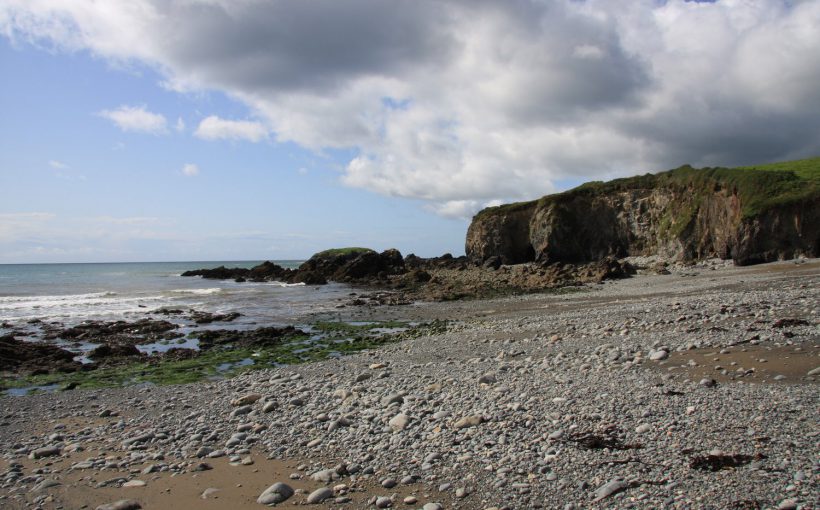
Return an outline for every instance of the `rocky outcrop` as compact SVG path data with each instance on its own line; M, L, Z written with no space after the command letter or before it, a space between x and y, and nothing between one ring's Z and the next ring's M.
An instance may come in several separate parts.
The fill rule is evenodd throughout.
M81 369L81 363L74 361L75 354L59 347L44 343L19 341L11 335L0 336L0 372L22 372L34 375L52 372L73 372Z
M328 250L315 254L299 268L299 273L308 272L320 275L328 280L344 282L369 282L375 280L383 280L392 275L403 274L406 270L403 257L399 251L394 249L389 249L381 253L365 248L346 248Z
M497 256L505 265L533 261L547 264L557 262L581 263L613 257L659 255L669 260L683 261L714 257L733 260L741 265L805 256L820 256L820 187L792 172L730 169L695 169L684 167L668 172L601 183L591 183L561 194L547 196L535 201L485 209L475 216L467 233L466 252L472 263L482 264Z
M183 272L180 276L187 277L199 276L206 279L211 279L226 280L231 279L241 282L249 280L254 282L277 281L281 281L286 282L292 280L296 273L295 270L285 268L269 261L267 261L250 269L237 267L233 268L228 268L221 266L211 269L200 269Z

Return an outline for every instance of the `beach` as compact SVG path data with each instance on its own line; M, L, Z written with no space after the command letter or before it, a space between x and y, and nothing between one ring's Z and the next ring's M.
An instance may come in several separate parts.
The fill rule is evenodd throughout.
M447 319L447 329L343 357L244 373L232 378L189 384L71 391L3 398L0 505L9 508L88 508L128 499L144 508L209 508L262 508L257 500L266 488L281 481L296 491L277 507L288 508L319 500L325 508L614 508L812 508L818 504L818 403L820 260L804 259L740 268L717 263L688 266L664 275L646 275L589 286L579 291L391 307L346 307L337 312L343 321Z

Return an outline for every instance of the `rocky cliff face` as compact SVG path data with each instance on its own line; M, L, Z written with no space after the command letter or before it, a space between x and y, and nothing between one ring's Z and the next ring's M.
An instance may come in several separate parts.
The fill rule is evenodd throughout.
M475 216L467 232L466 253L473 262L480 263L497 255L506 264L534 261L545 262L586 262L600 260L608 256L659 255L671 260L689 260L712 257L730 258L740 265L797 257L820 255L820 191L801 189L801 179L793 174L766 172L756 180L753 171L741 174L729 169L696 170L686 167L664 173L583 186L562 194L548 196L536 201L486 209Z

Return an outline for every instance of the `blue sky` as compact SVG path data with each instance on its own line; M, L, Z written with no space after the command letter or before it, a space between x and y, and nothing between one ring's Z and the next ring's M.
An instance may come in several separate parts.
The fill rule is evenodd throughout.
M442 217L422 208L417 200L391 198L340 184L340 170L350 158L350 151L326 150L316 154L293 143L203 140L191 134L199 122L208 115L242 119L249 115L246 107L216 91L181 94L157 86L162 79L148 67L117 68L87 52L67 53L46 51L27 45L12 46L6 38L0 40L0 107L5 115L0 129L0 213L19 216L0 218L8 227L16 221L13 241L0 239L0 263L39 262L298 259L330 246L362 245L382 249L392 247L426 256L462 252L467 219ZM144 106L169 118L168 135L123 131L98 113L124 105ZM182 170L186 164L197 165L198 175L186 176ZM181 118L187 127L178 132L174 126Z
M736 166L820 155L820 1L554 0L469 1L465 0L110 0L4 0L0 8L0 263L265 259L303 258L328 247L358 245L422 255L461 254L470 217L482 207L535 198L589 181L653 172L683 165Z

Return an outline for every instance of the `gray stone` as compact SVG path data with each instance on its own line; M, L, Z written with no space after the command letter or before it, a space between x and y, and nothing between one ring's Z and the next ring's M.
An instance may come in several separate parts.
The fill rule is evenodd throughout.
M456 421L453 426L457 430L470 427L473 427L483 423L483 416L479 415L468 415Z
M394 432L398 432L404 430L408 425L410 421L410 417L405 414L401 413L395 416L389 420L388 425Z
M278 482L267 488L257 499L257 503L267 505L274 505L282 502L293 496L294 490L288 485L282 482Z
M54 446L49 447L45 447L37 449L33 451L29 454L29 459L38 459L53 456L58 456L61 452L61 448Z
M317 504L322 502L328 499L333 497L333 490L327 487L323 487L318 489L317 489L310 494L307 499L307 504Z
M595 501L600 501L629 487L628 483L622 480L612 480L597 489L594 493Z

